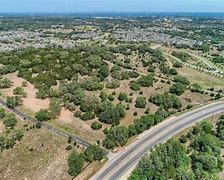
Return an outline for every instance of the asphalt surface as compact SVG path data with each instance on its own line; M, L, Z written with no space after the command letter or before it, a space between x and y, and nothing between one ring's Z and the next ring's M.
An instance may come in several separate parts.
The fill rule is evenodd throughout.
M186 113L177 117L170 118L157 125L153 127L149 130L140 135L137 140L121 152L116 154L112 154L105 166L98 171L90 180L113 180L118 179L133 167L137 165L141 158L143 156L151 149L156 145L163 143L180 132L189 127L200 121L219 113L224 112L224 101L219 101L221 102L216 102L196 109Z
M168 53L164 52L162 53L166 56L164 57L169 57L179 62L184 65L185 65L194 69L198 69L199 67L188 63L184 62L180 59ZM219 77L223 78L224 76L222 73L221 75L219 71L217 71L219 72L210 70L203 68L199 68L201 69L205 72L210 73L218 77Z
M84 140L79 137L67 132L65 132L50 125L46 123L42 122L42 127L44 127L49 130L57 134L58 135L62 136L66 138L72 137L70 138L74 139L72 140L80 144L85 147L89 146L90 144L90 143ZM6 108L10 111L14 113L19 117L25 121L32 122L32 123L36 123L38 121L35 118L31 117L24 113L12 107L8 106L6 102L4 100L0 99L0 104Z

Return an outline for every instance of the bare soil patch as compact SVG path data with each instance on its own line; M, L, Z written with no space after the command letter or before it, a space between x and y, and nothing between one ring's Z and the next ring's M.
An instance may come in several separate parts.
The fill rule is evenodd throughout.
M27 86L23 88L27 94L27 98L24 98L23 101L23 107L27 109L29 109L34 112L36 112L40 110L41 109L45 109L49 107L49 103L50 103L49 99L43 99L45 100L39 99L37 99L36 96L37 89L33 85L28 82L27 81ZM13 89L17 87L18 86L22 86L22 82L25 81L24 79L17 76L17 73L11 73L3 76L6 77L13 81L13 86L10 88L5 89L1 89L1 93L5 96L12 96L13 94Z

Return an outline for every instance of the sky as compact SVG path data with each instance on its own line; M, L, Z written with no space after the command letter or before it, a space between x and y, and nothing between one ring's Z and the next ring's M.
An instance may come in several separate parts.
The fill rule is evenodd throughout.
M47 13L58 12L66 13L89 12L224 12L224 0L0 0L0 13L9 12L43 12Z

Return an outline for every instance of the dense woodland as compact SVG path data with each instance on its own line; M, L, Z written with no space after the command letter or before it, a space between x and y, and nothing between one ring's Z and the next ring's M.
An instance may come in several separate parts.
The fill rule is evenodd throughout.
M221 116L220 119L215 126L212 124L206 121L199 124L192 128L186 135L182 135L179 139L172 139L164 144L159 145L141 160L137 168L133 172L129 179L133 180L142 179L187 179L191 180L196 179L219 179L218 174L220 172L223 170L223 159L221 155L221 151L223 147L224 116Z

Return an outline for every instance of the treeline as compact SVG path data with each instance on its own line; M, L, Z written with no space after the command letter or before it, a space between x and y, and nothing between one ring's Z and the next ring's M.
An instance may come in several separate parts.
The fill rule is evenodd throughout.
M151 151L149 155L144 156L129 178L129 179L133 180L142 179L188 179L192 180L197 179L219 179L218 174L220 172L223 170L223 161L221 155L221 149L223 145L223 138L224 116L221 116L219 121L215 127L210 122L204 122L197 125L185 135L183 135L178 139L172 139L165 143L157 146Z
M23 135L23 131L19 129L15 129L15 127L17 124L17 120L15 115L13 114L9 114L5 112L5 109L1 108L0 109L0 119L1 121L2 119L5 130L1 133L0 138L0 151L7 150L14 147L15 144L22 139Z
M190 55L184 52L173 51L172 54L174 56L180 59L185 62L186 62L192 57Z
M129 125L128 127L122 126L117 126L113 127L109 130L105 129L104 132L106 135L104 142L103 140L103 145L108 149L113 149L113 148L126 145L127 142L130 137L140 134L146 130L157 124L170 115L171 114L167 111L160 109L154 114L146 115L141 117L141 118L135 120L133 124Z
M83 153L77 152L75 151L71 153L68 159L68 168L69 166L68 173L72 176L77 176L83 169L86 164L87 166L87 163L90 163L94 161L99 161L103 160L106 156L106 152L98 146L96 145L90 145L85 149Z

